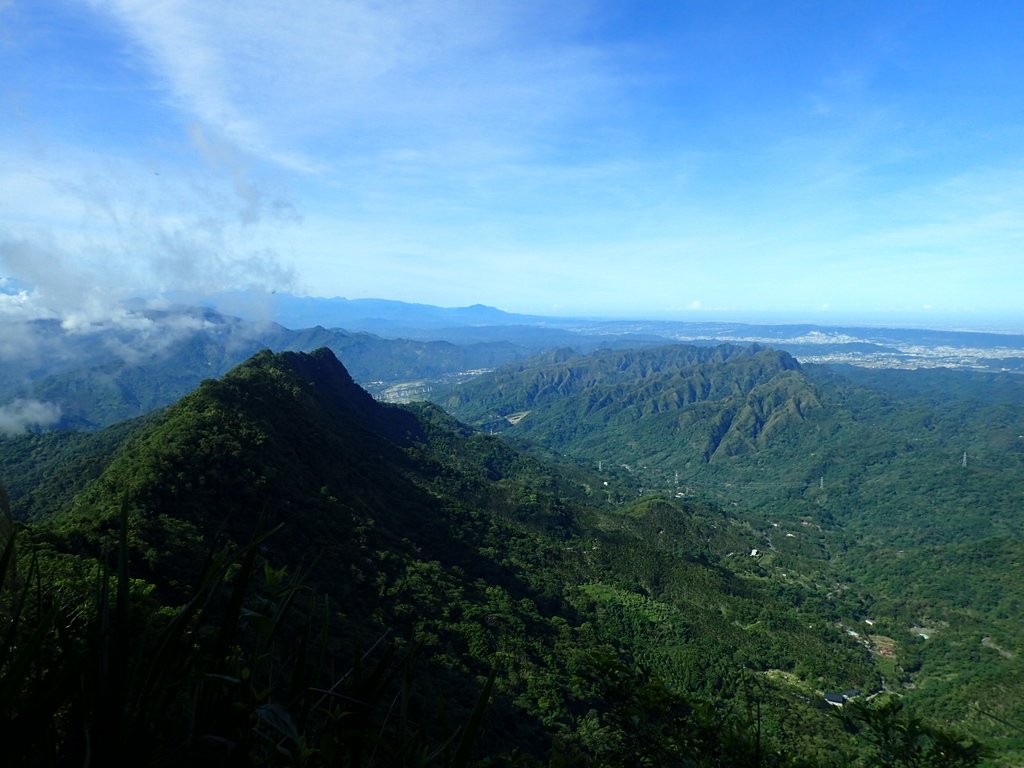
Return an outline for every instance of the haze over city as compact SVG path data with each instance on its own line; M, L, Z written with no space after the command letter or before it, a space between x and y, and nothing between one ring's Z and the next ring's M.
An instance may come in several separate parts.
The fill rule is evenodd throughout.
M620 317L776 317L782 319L1024 327L1024 49L1020 46L1024 8L1012 2L669 3L409 2L81 2L0 1L0 274L0 315L101 317L123 297L255 289L321 296L376 297L449 306L483 303L513 312Z

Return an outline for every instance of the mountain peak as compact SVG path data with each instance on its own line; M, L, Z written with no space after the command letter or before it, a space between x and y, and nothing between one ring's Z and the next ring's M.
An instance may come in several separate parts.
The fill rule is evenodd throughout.
M268 349L261 350L242 365L242 367L266 368L291 371L307 379L312 383L335 388L343 388L358 387L348 371L332 350L327 347L321 347L309 352L286 351L275 353Z
M420 431L411 413L379 403L358 386L331 350L324 348L309 353L260 351L219 379L210 379L166 411L163 417L144 432L130 450L123 450L79 500L80 510L94 510L100 519L112 519L111 498L122 498L156 530L168 514L206 532L221 527L240 542L250 535L260 510L267 510L269 522L296 521L292 535L308 538L312 547L318 529L328 525L334 506L319 489L359 493L368 480L403 460L393 436L416 436Z
M303 409L311 413L321 410L334 416L352 419L361 427L373 431L380 429L387 418L382 412L385 408L355 382L347 369L330 348L322 347L310 352L298 352L290 351L275 353L267 349L261 351L227 374L218 382L206 382L209 387L235 390L240 386L245 387L244 399L259 398L263 401L289 393L293 400L304 401Z

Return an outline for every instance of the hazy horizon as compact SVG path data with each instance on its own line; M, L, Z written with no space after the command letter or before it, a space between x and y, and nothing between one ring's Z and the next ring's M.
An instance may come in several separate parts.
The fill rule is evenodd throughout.
M390 302L452 310L468 309L481 306L514 316L581 322L716 323L751 325L813 325L827 327L893 328L1024 334L1024 318L1015 314L914 312L903 313L879 311L851 312L787 310L721 309L709 308L674 310L625 310L604 313L592 311L538 313L480 302L440 305L424 301L409 301L387 296L352 297L279 292L257 289L206 294L179 292L157 295L136 295L117 305L110 305L82 318L83 325L101 326L108 323L116 325L126 320L123 315L141 307L158 310L179 306L208 306L226 315L250 319L270 319L274 314L271 306L274 296L323 301ZM0 321L28 319L66 319L59 311L44 312L36 309L24 316L13 310L14 301L4 307L3 300L19 297L23 303L31 303L32 287L14 279L0 276L0 306L7 311L0 315ZM72 314L68 327L75 328L79 317Z

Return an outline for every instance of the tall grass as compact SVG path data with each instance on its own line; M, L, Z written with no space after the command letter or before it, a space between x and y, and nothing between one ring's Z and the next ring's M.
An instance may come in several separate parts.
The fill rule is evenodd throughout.
M383 636L335 680L328 679L328 604L304 586L305 574L274 567L260 557L260 547L275 531L263 531L261 522L247 545L211 550L190 593L180 606L161 606L129 575L129 508L122 504L116 546L91 565L96 575L90 590L53 578L37 548L11 520L5 497L0 496L0 738L4 766L105 766L124 759L137 766L202 765L237 766L468 766L494 679L488 679L466 724L443 733L431 733L410 720L406 706L415 677L415 646L401 654L398 643Z

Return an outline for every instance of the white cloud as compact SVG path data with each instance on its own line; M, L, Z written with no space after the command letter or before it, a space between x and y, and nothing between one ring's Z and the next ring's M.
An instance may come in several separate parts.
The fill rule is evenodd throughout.
M46 317L52 317L53 313L44 307L37 306L34 295L28 290L23 289L13 293L0 293L0 318L31 319Z
M8 380L20 380L26 371L46 359L45 340L41 338L32 324L9 319L8 317L0 317L0 364L4 378Z
M187 172L155 174L143 159L130 159L108 154L99 159L87 151L53 144L42 157L12 146L0 151L0 274L14 276L30 287L0 298L0 314L25 318L61 316L71 329L99 321L122 325L133 322L119 304L128 297L178 290L206 293L240 286L286 288L292 284L291 268L266 244L267 228L286 228L298 219L285 191L254 177L240 157L214 140L195 133L204 163Z
M51 426L59 421L61 414L61 408L57 404L33 400L18 399L4 406L0 406L0 434L12 435L22 433L32 428L41 428Z

